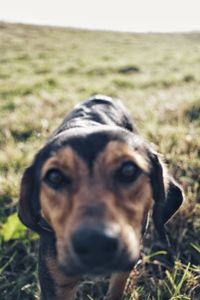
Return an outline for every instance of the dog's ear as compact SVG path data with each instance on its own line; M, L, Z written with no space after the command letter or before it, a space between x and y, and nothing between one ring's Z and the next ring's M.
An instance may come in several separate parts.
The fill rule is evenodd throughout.
M35 231L39 231L40 228L38 224L39 218L40 218L39 214L39 210L38 189L38 185L35 178L34 165L35 164L33 164L25 170L21 182L20 192L19 207L19 217L23 224Z
M182 190L176 181L169 175L165 166L163 162L155 152L151 152L150 156L151 168L150 177L152 188L154 202L153 211L153 220L157 231L162 241L166 240L164 226L168 221L177 211L181 205L183 201L184 197Z

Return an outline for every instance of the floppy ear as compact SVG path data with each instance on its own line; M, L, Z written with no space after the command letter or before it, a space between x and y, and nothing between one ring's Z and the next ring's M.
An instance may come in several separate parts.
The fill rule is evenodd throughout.
M184 198L182 190L176 181L172 177L168 175L166 168L160 158L158 158L158 155L152 152L150 157L151 165L151 172L150 176L152 188L154 202L153 213L153 218L156 229L162 241L166 241L164 225L178 210L182 203Z
M19 210L18 214L20 219L24 225L25 225L33 230L38 232L40 228L38 224L39 218L40 218L39 211L38 189L38 187L35 178L34 169L34 165L32 165L26 169L23 175L21 183L20 193L19 206Z

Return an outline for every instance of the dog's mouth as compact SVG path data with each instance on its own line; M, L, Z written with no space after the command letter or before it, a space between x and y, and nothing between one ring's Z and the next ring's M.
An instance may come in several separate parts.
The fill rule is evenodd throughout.
M74 257L67 257L66 259L59 262L59 267L61 271L65 274L69 276L86 275L108 275L114 272L126 272L131 271L137 262L139 257L133 257L125 251L122 251L118 256L111 259L109 256L93 256L92 258L84 257L85 256L74 259Z

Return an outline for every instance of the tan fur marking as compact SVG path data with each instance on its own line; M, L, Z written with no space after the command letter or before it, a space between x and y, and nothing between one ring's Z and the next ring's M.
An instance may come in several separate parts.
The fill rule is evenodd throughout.
M71 147L65 147L57 152L57 153L46 161L42 168L41 175L42 178L48 170L52 168L58 168L62 171L67 175L72 176L72 178L77 175L77 167L80 167L80 164L81 162L79 158L75 153Z
M42 169L41 178L45 175L48 170L53 168L57 168L65 174L71 178L72 184L70 184L70 187L67 187L63 190L57 191L49 187L44 183L42 183L41 193L40 197L41 205L41 212L44 217L47 221L53 228L58 236L63 236L63 228L67 226L67 220L69 215L70 215L74 205L74 195L79 187L80 185L84 185L84 181L88 176L88 170L86 166L83 161L79 159L79 158L69 146L57 152L54 156L47 160Z
M122 142L117 141L113 141L109 143L108 144L104 151L100 154L99 158L100 160L104 160L106 165L108 166L114 164L115 166L122 161L127 160L131 160L137 164L142 170L147 172L149 168L148 163L145 159L139 152L134 149L133 149L128 145Z

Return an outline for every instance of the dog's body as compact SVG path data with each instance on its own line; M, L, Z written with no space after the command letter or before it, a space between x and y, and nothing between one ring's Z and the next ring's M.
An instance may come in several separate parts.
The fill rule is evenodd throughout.
M157 155L139 135L130 120L123 106L109 97L101 96L95 96L75 108L50 138L47 143L37 155L32 165L26 169L22 180L20 201L19 216L24 224L40 234L40 249L39 270L42 300L70 300L74 299L77 284L83 275L112 274L110 285L107 298L113 300L121 299L128 274L138 260L142 233L150 210L152 207L154 223L161 239L165 240L164 225L179 208L183 199L181 189L173 179L167 174L166 170Z

